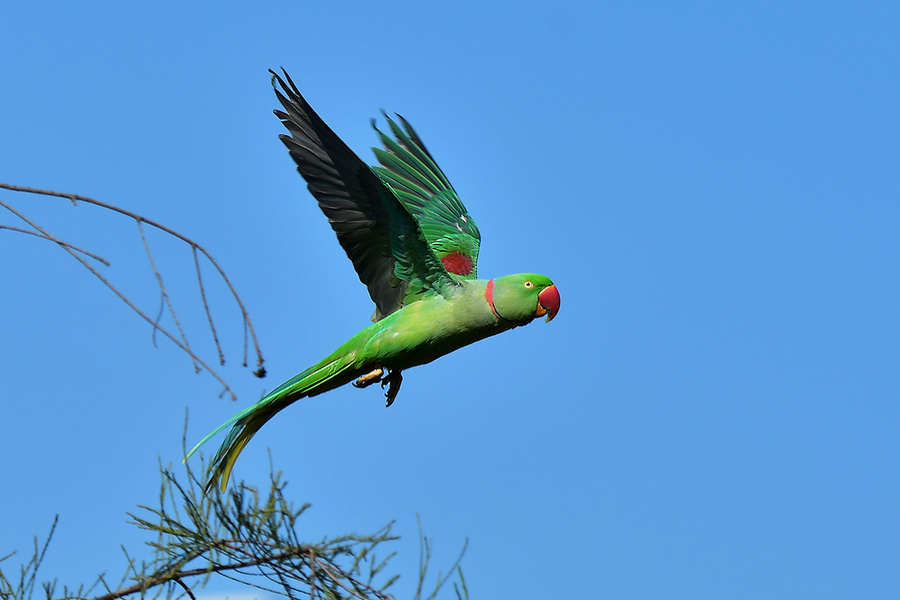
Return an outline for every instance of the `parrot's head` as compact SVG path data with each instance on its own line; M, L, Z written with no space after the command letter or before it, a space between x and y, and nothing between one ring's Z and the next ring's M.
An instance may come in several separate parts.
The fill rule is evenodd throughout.
M560 296L556 287L550 279L538 274L525 273L496 278L488 284L488 298L495 313L503 319L516 322L528 322L537 317L546 315L549 322L558 312L560 305Z

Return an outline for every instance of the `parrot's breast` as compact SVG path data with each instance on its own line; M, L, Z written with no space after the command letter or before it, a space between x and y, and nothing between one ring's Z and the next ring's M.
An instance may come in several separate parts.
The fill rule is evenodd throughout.
M400 370L427 363L465 346L509 329L515 325L496 316L485 298L484 291L487 282L476 280L462 284L457 293L448 298L437 296L422 299L404 307L371 327L378 329L368 342L362 354L369 358L377 358L378 366Z

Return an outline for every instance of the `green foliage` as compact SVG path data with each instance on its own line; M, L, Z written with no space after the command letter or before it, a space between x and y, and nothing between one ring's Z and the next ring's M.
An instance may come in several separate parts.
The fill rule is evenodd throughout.
M160 466L161 484L158 509L140 505L140 513L129 515L136 527L156 534L156 539L147 543L153 550L153 559L139 562L124 549L128 569L117 585L110 585L102 574L92 586L58 590L56 580L41 583L46 600L113 600L126 597L160 599L195 598L194 590L202 587L215 575L267 593L289 597L328 600L358 599L383 600L395 598L387 591L400 575L388 575L386 569L395 551L382 555L384 544L400 539L391 533L391 524L370 535L348 534L311 543L301 541L297 534L297 522L310 505L296 506L284 496L285 484L278 473L271 471L269 492L265 494L240 482L223 493L216 488L203 495L203 483L186 464L186 483L177 480L171 466ZM13 554L0 558L0 600L32 600L39 568L45 556L56 525L56 519L43 546L36 541L32 559L20 566L18 578L11 578L1 569ZM422 534L420 525L420 564L418 584L413 600L432 600L454 574L459 579L452 584L458 599L469 598L459 563L465 546L447 576L438 575L432 593L423 596L433 542Z

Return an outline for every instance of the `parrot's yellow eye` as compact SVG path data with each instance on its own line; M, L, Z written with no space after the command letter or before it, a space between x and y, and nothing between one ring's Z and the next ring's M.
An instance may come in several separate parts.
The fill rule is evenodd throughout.
M530 281L525 281L523 285L524 285L524 287L528 289L532 288L534 284Z

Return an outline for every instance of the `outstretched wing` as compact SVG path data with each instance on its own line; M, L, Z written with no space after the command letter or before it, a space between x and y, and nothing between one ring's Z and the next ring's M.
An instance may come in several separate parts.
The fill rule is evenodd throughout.
M397 196L416 219L433 251L441 261L447 271L463 278L475 278L477 274L477 261L480 244L480 232L455 191L411 126L402 116L396 115L404 126L405 132L389 117L385 115L396 141L377 129L385 149L373 148L381 167L372 167L392 188Z
M456 283L432 250L424 233L406 207L372 169L357 157L311 108L287 74L283 71L286 81L271 70L273 77L273 87L285 111L274 111L291 135L279 135L336 234L376 307L375 320L382 318L431 291L446 295L448 288Z

